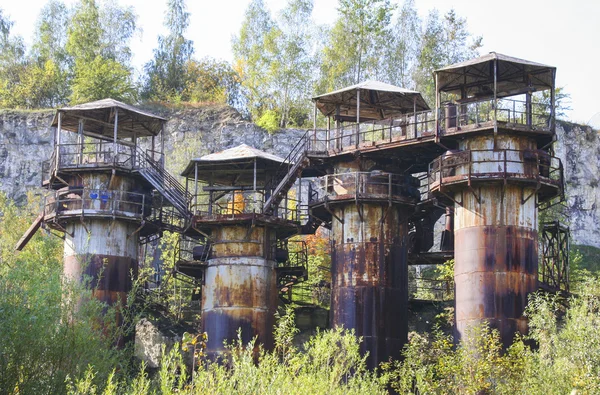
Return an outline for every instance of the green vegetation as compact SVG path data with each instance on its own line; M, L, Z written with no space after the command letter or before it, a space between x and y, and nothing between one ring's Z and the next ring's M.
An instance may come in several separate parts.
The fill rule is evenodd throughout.
M308 97L368 79L374 79L421 91L432 102L431 70L476 55L482 41L468 33L465 20L451 11L442 17L433 9L424 23L418 15L413 0L405 0L401 7L389 0L339 0L337 17L330 26L319 26L312 19L314 0L289 0L277 15L271 15L264 0L252 0L248 6L244 20L232 42L233 63L209 58L194 59L194 42L185 37L191 19L184 0L168 0L164 23L167 33L159 37L152 59L137 73L131 65L131 40L139 31L135 9L118 5L116 0L79 0L70 8L60 0L49 0L39 13L32 46L27 48L22 38L11 33L12 21L0 10L0 107L25 109L54 107L110 97L130 103L142 101L177 104L212 103L232 105L270 133L286 127L304 127L313 114Z

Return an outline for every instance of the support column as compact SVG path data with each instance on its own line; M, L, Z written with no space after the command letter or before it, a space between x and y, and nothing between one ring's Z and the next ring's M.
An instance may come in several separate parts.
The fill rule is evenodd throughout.
M274 230L264 227L254 227L250 233L247 226L231 226L218 227L213 233L213 250L206 269L202 298L202 330L208 333L206 353L211 359L226 351L223 345L224 341L231 342L237 338L237 329L241 328L242 340L246 345L257 335L257 347L259 342L267 349L273 349L273 329L278 301L275 267L276 263L272 256L276 244Z
M523 314L528 295L537 289L538 253L537 211L535 191L529 183L512 183L504 184L499 180L493 183L480 183L472 190L465 189L455 195L455 199L463 204L455 206L455 254L456 322L457 340L466 335L469 326L487 322L493 327L498 329L505 347L511 344L516 332L527 333L527 321ZM527 138L501 135L496 138L497 149L527 150L535 148L535 141ZM475 150L492 149L494 145L494 136L468 139L460 148ZM529 163L520 158L521 162L515 161L506 165L512 173L527 173L535 170L536 162ZM499 167L498 162L491 164L481 162L472 164L471 173L476 174L489 174L492 169L485 166ZM493 152L497 156L503 152ZM512 150L513 155L519 154Z
M369 368L374 368L391 357L399 359L402 348L407 341L408 323L408 296L407 243L409 206L385 201L364 201L347 199L338 201L331 200L330 206L334 216L332 223L332 284L331 323L333 327L340 326L355 330L357 336L362 336L361 351L370 353L367 362ZM373 196L384 196L389 187L365 174L365 179L355 185L364 193L373 193ZM357 163L337 165L336 174L359 169L352 169ZM353 186L349 184L347 194L354 194ZM341 185L334 181L333 185ZM344 175L339 178L343 181Z

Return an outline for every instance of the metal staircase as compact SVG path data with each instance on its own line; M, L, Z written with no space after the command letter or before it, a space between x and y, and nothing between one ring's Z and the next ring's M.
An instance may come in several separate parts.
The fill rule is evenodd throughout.
M138 147L136 154L136 167L139 173L185 218L189 218L191 214L189 207L192 197L190 193L170 174L164 168L160 163L154 160L143 150Z
M265 186L265 191L272 191L264 205L263 213L267 214L272 214L281 201L285 198L286 194L293 185L304 169L310 164L310 160L307 154L309 141L307 132L299 141L291 151L280 166L276 173Z

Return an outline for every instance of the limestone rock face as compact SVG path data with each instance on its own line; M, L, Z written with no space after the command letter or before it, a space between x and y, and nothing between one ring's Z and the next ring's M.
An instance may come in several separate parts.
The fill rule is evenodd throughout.
M561 122L557 126L557 138L558 142L555 146L556 156L560 157L564 166L566 186L566 213L570 219L570 227L573 243L578 244L600 247L600 136L591 127Z
M0 190L20 204L26 203L26 192L41 187L41 178L42 162L50 158L52 150L54 129L49 126L54 115L54 110L31 112L25 112L9 110L0 110Z
M191 159L232 147L244 143L282 157L286 156L306 131L290 129L271 134L254 124L243 119L235 109L227 106L214 105L195 108L173 109L162 107L145 107L148 111L167 118L165 138L166 166L174 174L180 173ZM600 138L596 132L587 126L559 122L557 126L557 142L555 146L556 155L562 159L565 168L567 200L566 204L574 243L600 247L600 145ZM51 156L54 130L49 126L55 110L35 111L31 112L8 110L0 110L0 190L20 204L25 203L27 191L40 192L42 162Z

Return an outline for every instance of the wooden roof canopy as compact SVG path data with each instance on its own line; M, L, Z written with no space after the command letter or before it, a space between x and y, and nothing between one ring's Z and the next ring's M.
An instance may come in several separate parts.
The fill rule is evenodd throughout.
M254 167L256 161L256 168L257 176L263 176L268 172L275 172L278 168L285 160L275 155L267 153L245 144L241 145L215 153L209 154L197 159L192 159L184 170L181 175L190 179L195 179L195 168L198 167L198 181L211 182L216 185L239 186L248 186L253 185L254 179ZM259 181L261 186L264 182L264 177Z
M494 70L496 70L497 97L505 97L540 90L554 89L556 69L555 67L516 58L494 52L490 53L481 57L452 65L439 69L434 72L437 83L437 91L457 95L463 98L470 97L494 97Z
M378 81L369 80L364 82L312 98L320 112L326 116L336 118L341 121L357 121L357 96L360 95L360 121L380 120L398 117L404 114L416 111L424 111L430 109L420 93Z
M118 109L117 130L118 139L129 138L134 136L138 137L157 136L161 131L166 119L141 110L133 106L132 106L110 98L58 109L53 119L51 126L58 127L58 114L61 113L61 130L65 130L77 133L80 119L84 121L84 133L89 132L112 139L114 134L114 128L115 114Z

